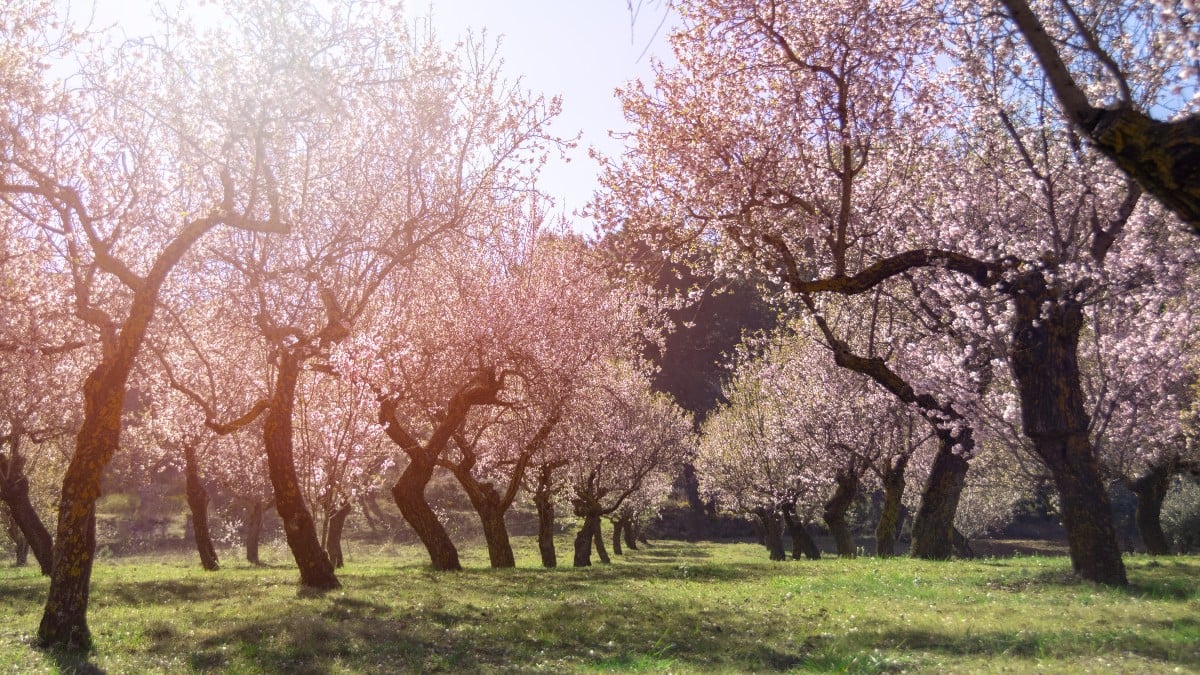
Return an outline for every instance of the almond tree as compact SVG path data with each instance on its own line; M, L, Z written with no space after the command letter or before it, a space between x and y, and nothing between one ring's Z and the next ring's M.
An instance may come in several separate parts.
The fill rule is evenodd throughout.
M1197 115L1200 89L1200 11L1194 3L1165 0L1135 3L999 0L1007 21L1003 30L993 29L994 41L989 47L997 52L1013 50L1012 26L1022 37L1049 87L1038 95L1055 98L1064 116L1098 150L1200 234L1200 173L1195 148L1200 139L1200 119ZM975 18L989 9L987 4L955 2L955 14Z
M122 407L129 377L151 325L162 289L172 269L204 234L221 226L251 231L284 233L288 228L287 198L276 190L274 163L296 144L297 110L322 115L302 60L290 60L283 66L267 53L275 46L268 31L253 35L224 34L207 42L184 28L156 40L83 49L71 81L71 97L55 99L35 92L53 92L58 86L33 78L18 83L17 91L33 93L23 114L8 118L0 191L10 215L26 223L31 236L44 237L60 257L57 265L71 286L75 312L101 350L83 387L84 409L75 451L63 482L49 595L38 636L39 644L77 647L91 644L86 614L95 541L94 518L101 473L119 446ZM48 14L33 24L46 31ZM250 19L242 27L263 27ZM60 62L59 73L73 67Z
M979 49L982 28L967 24L946 35L937 15L915 3L850 1L843 3L763 2L716 3L700 1L679 3L687 26L674 37L680 67L660 70L654 92L633 89L624 94L627 115L637 124L622 163L610 163L604 178L608 191L596 204L607 221L678 253L701 242L718 244L725 269L758 268L774 278L813 318L839 364L866 374L936 425L939 448L914 529L914 553L939 557L950 552L953 513L975 442L966 385L942 389L935 362L915 371L902 369L885 351L859 353L830 317L848 301L864 317L870 291L924 302L931 293L950 298L959 311L927 326L934 332L1001 340L1021 398L1022 428L1054 475L1062 499L1075 569L1087 579L1115 584L1127 583L1094 451L1087 437L1077 349L1085 308L1110 293L1187 269L1189 253L1164 244L1175 232L1152 205L1142 203L1140 189L1083 146L1035 94L1039 83L1007 55ZM958 340L964 347L958 362L979 376L969 357L973 340ZM1168 257L1145 255L1165 248Z
M589 415L576 421L565 447L569 460L564 477L575 514L584 520L574 542L574 567L590 566L592 545L597 542L602 561L608 562L599 536L601 518L615 512L653 476L660 473L673 474L692 448L691 420L666 396L652 391L647 377L625 363L610 363L589 391Z

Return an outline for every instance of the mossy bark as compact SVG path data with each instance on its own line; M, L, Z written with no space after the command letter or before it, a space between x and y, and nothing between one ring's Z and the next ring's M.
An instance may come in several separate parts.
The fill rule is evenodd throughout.
M876 540L876 555L880 557L891 557L895 555L895 545L901 512L903 492L906 486L905 473L908 457L902 456L888 466L882 477L884 497L879 519L875 530Z
M910 555L922 559L943 560L953 557L953 525L970 462L962 454L962 439L940 429L937 433L938 448L912 527Z

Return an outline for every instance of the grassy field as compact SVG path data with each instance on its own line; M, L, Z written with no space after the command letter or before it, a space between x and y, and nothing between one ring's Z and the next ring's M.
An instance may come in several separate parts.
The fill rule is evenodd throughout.
M758 545L661 543L589 569L540 570L532 540L518 540L518 570L489 570L480 550L466 551L464 572L434 574L414 547L354 549L340 574L345 590L323 594L300 593L285 550L271 550L273 564L260 568L230 561L217 573L203 573L191 557L144 557L101 560L96 567L89 618L97 648L88 656L39 652L30 646L48 583L32 568L0 567L0 672L283 672L510 671L591 672L621 670L693 672L800 671L831 672L955 671L1200 672L1200 557L1128 558L1132 588L1117 590L1075 582L1065 557L1024 557L940 563L872 559L769 562Z

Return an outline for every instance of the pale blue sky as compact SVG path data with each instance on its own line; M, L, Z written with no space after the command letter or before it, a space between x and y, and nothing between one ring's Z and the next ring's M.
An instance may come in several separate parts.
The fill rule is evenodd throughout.
M542 174L542 188L557 201L555 211L574 221L575 230L590 234L593 225L571 216L588 202L596 185L597 164L588 157L588 148L594 146L606 153L620 152L620 143L609 139L609 130L626 128L620 107L613 95L614 89L635 78L651 79L650 58L671 59L665 37L671 20L660 26L666 11L657 0L641 0L647 6L634 22L625 0L410 0L405 12L413 21L431 15L436 33L449 44L486 28L489 39L501 39L500 54L504 60L504 75L511 80L520 77L526 89L549 96L562 95L563 113L551 130L564 138L581 134L577 148L569 152L569 163L554 158ZM149 29L149 13L154 0L68 0L76 20L85 22L95 7L95 27L115 26L134 34ZM164 0L169 5L186 0Z
M596 184L596 164L586 155L589 145L608 153L620 152L620 144L609 139L608 130L626 128L619 104L613 96L613 89L634 78L651 79L650 58L668 59L670 54L665 38L671 19L659 28L665 10L658 6L646 8L634 23L624 0L427 0L408 5L410 16L431 14L437 33L449 41L485 27L489 37L500 37L507 77L522 77L526 88L549 96L562 95L564 111L554 130L564 137L582 133L578 149L572 150L570 163L552 161L543 174L543 189L558 200L557 210L568 216L585 205ZM590 233L591 223L577 222L576 229Z

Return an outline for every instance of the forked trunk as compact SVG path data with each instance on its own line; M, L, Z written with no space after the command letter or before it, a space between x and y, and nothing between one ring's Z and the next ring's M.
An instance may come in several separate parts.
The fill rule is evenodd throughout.
M856 473L839 471L835 477L836 485L835 492L825 505L823 515L826 525L834 538L836 551L840 557L855 557L856 553L853 536L849 527L846 516L857 494L859 482Z
M304 501L295 467L293 451L293 412L297 382L303 361L295 354L285 350L280 353L273 398L262 425L270 477L274 491L276 509L283 522L286 539L300 572L302 585L309 588L324 590L340 588L334 566L322 548L313 517Z
M584 516L583 524L576 536L574 544L574 555L573 566L578 567L584 567L591 566L591 551L594 539L598 536L600 529L600 516L596 514L588 514Z
M602 524L598 517L597 522L595 527L594 544L597 555L602 564L610 564L611 560L606 549L604 542L602 530Z
M538 546L543 567L552 568L557 566L556 551L554 541L554 506L548 489L543 490L540 484L538 490L534 496L534 500L538 517Z
M489 555L490 567L495 568L510 568L515 567L515 560L504 516L504 510L497 505L488 505L479 511Z
M1083 323L1082 307L1067 294L1058 297L1047 286L1040 272L1035 270L1020 277L1013 285L1014 310L1010 361L1020 397L1023 430L1033 443L1035 451L1050 470L1058 490L1073 567L1084 579L1104 584L1123 586L1128 584L1106 488L1101 476L1095 451L1088 437L1089 421L1084 405L1085 397L1080 381L1077 347Z
M31 548L44 576L51 574L53 545L51 536L30 500L28 480L24 473L24 459L16 448L17 440L10 440L13 450L10 456L0 454L0 498L7 506L15 528L21 536L18 545L18 554L24 551L26 556ZM12 438L17 439L17 433L13 431ZM14 543L19 540L14 536Z
M774 561L781 561L786 559L782 538L782 530L779 517L773 511L763 508L755 509L755 514L759 520L762 529L764 546L768 549L770 559Z
M255 500L247 510L244 536L246 559L250 564L258 566L262 564L259 555L259 549L264 517L264 508L262 502Z
M938 448L912 527L910 555L917 558L937 560L949 559L953 554L953 525L969 465L962 449L965 440L940 429L936 431Z
M883 477L884 489L884 499L876 529L876 555L880 557L893 557L895 553L895 544L897 537L905 480L904 473L907 462L907 457L903 457L894 464L889 466Z
M211 539L207 516L208 514L209 496L201 481L195 456L195 448L188 444L184 447L185 459L186 497L192 519L195 543L204 570L215 571L219 569L219 561Z
M344 557L341 542L345 523L352 510L352 504L347 500L329 516L325 544L325 550L335 568L340 568L344 566Z
M820 558L820 551L803 523L798 521L795 516L795 506L793 502L784 507L783 516L788 533L792 541L792 559L799 560L802 556L810 560L816 560Z
M1130 489L1137 499L1135 518L1142 540L1148 554L1153 555L1169 555L1171 551L1169 542L1162 527L1161 518L1162 505L1169 488L1171 475L1171 466L1167 464L1151 466L1145 474L1129 484Z
M432 477L434 466L431 462L426 462L413 458L408 465L392 489L392 495L404 518L416 533L426 548L433 568L440 571L457 571L462 569L456 548L445 529L426 500L425 490Z

